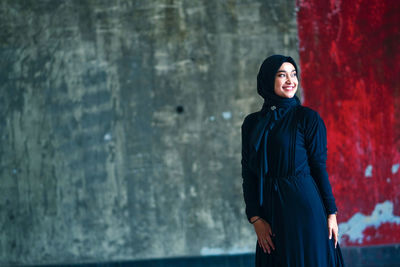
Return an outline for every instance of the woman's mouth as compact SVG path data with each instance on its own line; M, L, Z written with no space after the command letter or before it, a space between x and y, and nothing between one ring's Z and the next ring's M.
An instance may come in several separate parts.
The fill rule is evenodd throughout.
M283 90L290 91L292 90L296 87L292 86L286 86L281 88L285 89Z

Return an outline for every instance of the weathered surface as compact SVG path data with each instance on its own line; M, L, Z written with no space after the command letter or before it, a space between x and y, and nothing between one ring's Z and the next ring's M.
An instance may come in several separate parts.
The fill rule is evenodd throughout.
M1 133L0 156L0 221L2 237L0 241L0 263L57 263L148 258L254 251L255 237L245 218L241 189L240 162L240 126L245 114L260 109L262 101L256 94L256 74L263 59L274 52L288 54L297 57L295 9L293 1L133 1L9 1L0 2L0 121Z
M374 245L400 243L400 88L399 84L400 60L400 15L400 1L361 0L357 1L336 0L328 1L308 0L299 2L298 22L300 45L300 52L305 103L318 110L324 119L328 129L328 169L339 209L341 243L345 245Z

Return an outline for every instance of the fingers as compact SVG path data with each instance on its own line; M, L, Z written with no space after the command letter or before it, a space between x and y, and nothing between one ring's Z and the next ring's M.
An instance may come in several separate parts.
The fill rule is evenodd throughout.
M275 247L273 243L270 235L267 235L267 236L266 240L270 248L273 248L271 249L275 250Z
M263 249L264 253L268 253L266 252L270 253L270 250L267 243L266 242L264 237L258 237L258 242L259 246Z
M265 254L266 252L266 248L265 248L263 243L262 240L263 239L258 238L258 243L260 247L261 247L264 252Z
M336 220L336 217L333 217L333 219L329 219L328 217L328 225L329 239L332 239L332 235L333 235L335 246L336 249L338 242L338 228Z
M258 237L258 243L263 250L265 254L266 253L270 254L272 250L275 250L275 247L273 243L270 235L268 233L267 235L260 237Z
M258 242L259 246L263 249L264 253L266 253L270 254L271 250L275 250L275 247L272 241L271 236L275 236L272 232L270 225L265 221L263 220L259 220L260 223L256 222L254 225L256 233L258 238Z
M335 244L335 249L337 247L338 239L338 230L339 229L335 228L334 227L333 232Z
M269 236L266 238L259 238L258 241L259 244L262 249L263 249L264 253L266 253L270 254L271 252L271 250L275 250L275 248L272 241L270 237Z
M267 253L267 251L269 255L271 252L270 246L269 245L266 239L265 240L263 237L262 242L264 253Z
M273 235L271 227L268 227L268 231L269 235Z
M338 239L338 235L335 235L334 239L335 241L335 249L337 247Z

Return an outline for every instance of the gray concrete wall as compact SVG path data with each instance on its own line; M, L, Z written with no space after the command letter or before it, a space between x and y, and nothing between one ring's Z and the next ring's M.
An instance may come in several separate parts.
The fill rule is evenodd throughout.
M0 213L0 264L66 263L231 253L254 251L256 239L252 228L245 219L241 188L240 159L240 126L245 115L260 108L263 100L256 95L256 75L263 58L274 53L284 53L298 58L295 5L293 0L263 1L193 1L189 0L121 1L22 1L8 0L0 3Z

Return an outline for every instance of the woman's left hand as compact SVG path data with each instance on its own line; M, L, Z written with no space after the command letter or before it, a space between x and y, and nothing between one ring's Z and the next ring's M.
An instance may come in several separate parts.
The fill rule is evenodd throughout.
M333 234L335 244L335 249L337 246L339 233L338 235L338 227L336 218L336 214L329 214L328 217L327 222L328 220L328 225L329 239L331 239Z

